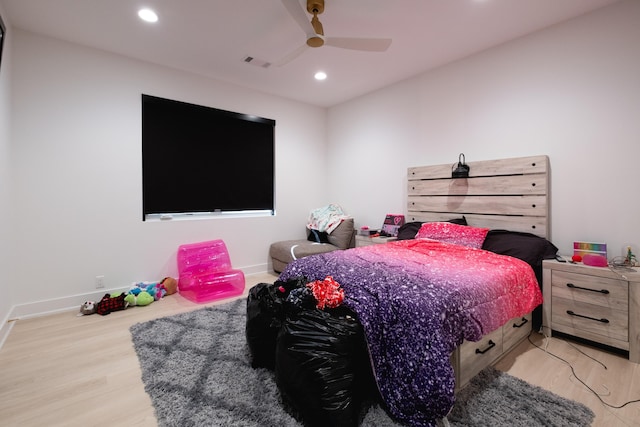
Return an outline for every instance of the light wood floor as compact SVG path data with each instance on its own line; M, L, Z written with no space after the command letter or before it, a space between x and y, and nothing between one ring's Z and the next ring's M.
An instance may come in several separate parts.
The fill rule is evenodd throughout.
M156 318L201 308L206 305L197 305L177 295L171 295L146 307L134 307L105 316L95 315L79 317L73 312L17 321L0 352L0 426L157 426L153 409L141 381L141 373L129 331L131 325ZM607 408L573 376L568 366L525 341L497 364L497 368L562 396L584 403L596 413L595 426L640 426L640 403L629 404L623 409ZM549 340L547 350L572 363L578 376L602 395L602 399L613 405L619 405L629 400L640 399L640 366L632 363L620 356L582 345L578 347L606 365L607 369L580 353L564 341L554 338ZM269 274L247 276L247 289L260 282L272 283L277 276ZM534 333L533 341L544 346L542 337Z

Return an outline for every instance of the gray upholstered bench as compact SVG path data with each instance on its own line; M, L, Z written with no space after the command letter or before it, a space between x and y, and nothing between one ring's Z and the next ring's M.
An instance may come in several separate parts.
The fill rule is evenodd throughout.
M347 218L331 233L327 237L329 243L320 243L308 240L291 240L276 242L270 245L269 255L271 258L274 272L282 272L288 263L296 259L305 257L311 255L351 248L355 246L355 231L353 218Z

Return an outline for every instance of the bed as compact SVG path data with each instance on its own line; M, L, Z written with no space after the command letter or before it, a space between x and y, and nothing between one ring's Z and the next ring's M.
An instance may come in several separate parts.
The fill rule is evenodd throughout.
M546 155L489 161L469 162L470 170L469 178L451 179L451 165L412 167L407 170L407 221L419 225L417 238L311 256L294 261L280 274L279 281L303 276L311 280L322 280L329 275L344 288L344 305L353 310L362 325L376 383L390 415L407 425L428 426L447 414L455 401L455 392L485 367L495 362L527 336L531 329L532 311L543 302L536 267L558 250L548 240L548 180L549 162Z

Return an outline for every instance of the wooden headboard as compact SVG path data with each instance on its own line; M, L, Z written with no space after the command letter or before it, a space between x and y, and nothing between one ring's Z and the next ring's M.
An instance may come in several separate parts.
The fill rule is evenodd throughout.
M456 163L432 166L410 167L407 173L408 184L407 221L440 221L465 216L469 225L473 226L527 232L549 239L549 160L547 155L485 161L467 162L470 168L469 178L451 178L452 165Z

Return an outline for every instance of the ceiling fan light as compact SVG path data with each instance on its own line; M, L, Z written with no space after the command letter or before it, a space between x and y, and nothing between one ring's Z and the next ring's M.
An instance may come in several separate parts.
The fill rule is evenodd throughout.
M314 36L312 36L308 38L306 42L308 46L316 48L319 47L323 46L325 42L323 38L319 35L317 34Z

